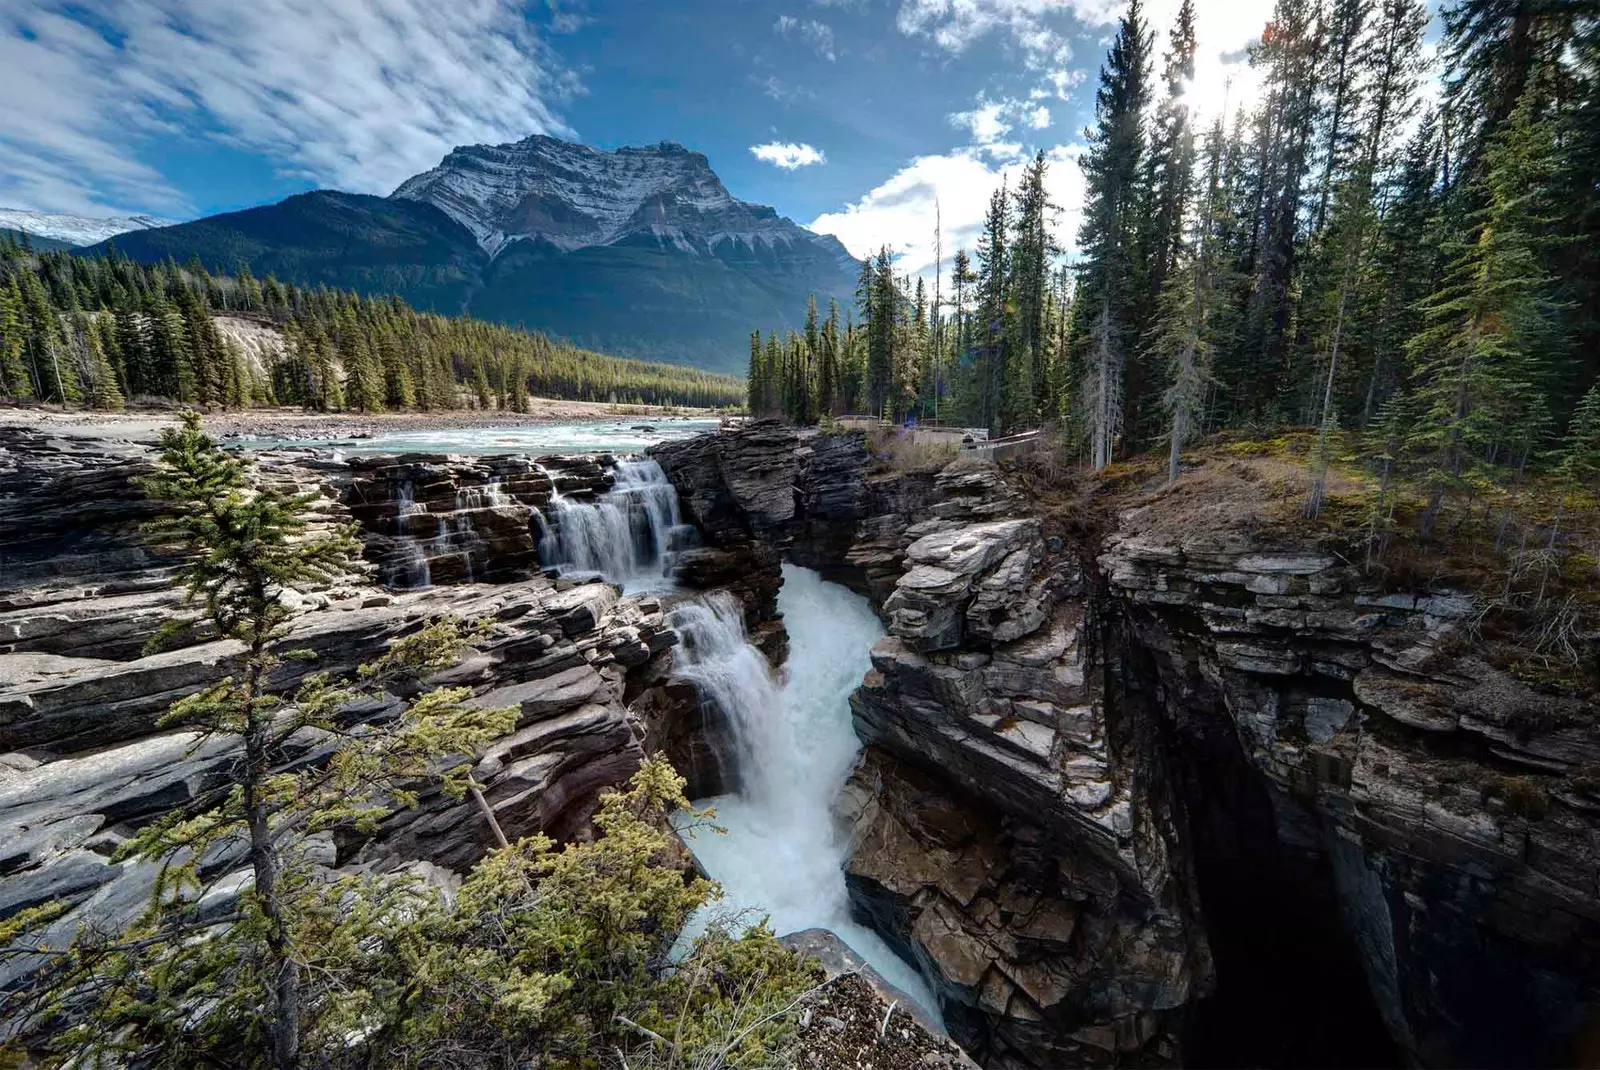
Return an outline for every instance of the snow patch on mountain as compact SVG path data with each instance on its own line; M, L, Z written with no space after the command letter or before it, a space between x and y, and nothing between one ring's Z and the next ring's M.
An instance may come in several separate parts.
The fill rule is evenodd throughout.
M835 254L836 239L808 232L769 207L736 200L725 188L703 155L671 142L607 152L538 134L509 145L460 147L448 154L438 167L407 180L391 196L431 203L470 232L491 259L517 240L539 241L566 252L646 237L692 255L716 256L721 245L744 244L752 250L810 244L826 254Z
M146 215L137 215L106 217L90 217L0 208L0 229L22 231L32 235L64 242L74 246L88 246L131 231L169 226L173 222Z

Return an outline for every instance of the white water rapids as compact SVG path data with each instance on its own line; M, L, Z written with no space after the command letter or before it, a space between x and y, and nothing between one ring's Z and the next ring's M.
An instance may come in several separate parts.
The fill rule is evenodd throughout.
M697 802L697 807L712 806L724 835L705 828L684 828L683 837L703 867L723 888L723 899L701 911L680 939L680 947L698 936L715 917L737 915L748 925L766 918L779 936L807 928L828 928L890 981L936 1016L937 1005L918 974L874 933L851 919L842 867L849 847L835 829L830 808L861 746L852 727L848 698L870 667L869 650L884 632L866 600L806 569L785 565L779 603L791 641L786 680L776 683L764 658L746 639L737 601L722 593L676 607L672 620L682 636L676 670L723 710L731 724L739 792Z

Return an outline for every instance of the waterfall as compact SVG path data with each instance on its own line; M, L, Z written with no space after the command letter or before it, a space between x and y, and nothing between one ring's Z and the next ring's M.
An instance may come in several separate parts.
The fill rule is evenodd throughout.
M495 508L508 504L501 477L495 476L482 486L461 487L456 491L456 510Z
M615 468L613 486L593 501L582 501L554 493L551 500L555 538L540 541L543 564L558 568L564 573L596 574L631 591L667 585L673 551L691 543L695 530L681 521L676 491L654 459L620 461Z
M741 604L733 595L719 591L675 607L668 620L681 639L674 653L674 673L694 684L704 700L712 703L727 716L732 736L731 773L730 782L738 782L739 773L775 767L781 761L782 749L789 737L784 719L771 716L747 716L749 710L770 713L779 707L780 691L765 657L747 640ZM742 784L743 793L770 800L770 783L751 777Z
M861 747L853 728L847 698L870 668L869 649L884 633L868 601L806 569L785 565L779 603L791 639L787 678L781 685L774 681L764 658L746 639L737 601L722 592L674 608L672 621L682 640L675 653L676 672L697 685L703 697L716 703L730 721L739 791L696 803L715 807L715 822L727 835L683 827L684 839L707 872L723 887L724 899L699 912L679 939L684 948L718 915L737 915L750 924L766 915L778 935L814 927L830 929L888 979L937 1017L937 1004L914 968L898 957L874 932L851 920L843 870L849 846L836 830L830 808Z
M392 588L409 589L431 587L431 574L427 556L421 545L411 532L412 519L426 512L425 507L414 500L414 489L410 481L403 481L397 485L395 492L397 541L384 565L384 584Z
M400 481L395 490L397 540L384 567L384 581L387 586L404 589L423 588L432 586L432 561L442 557L456 556L460 558L465 581L472 582L478 579L473 554L480 541L474 528L471 513L480 510L519 505L507 496L500 478L496 476L484 485L457 487L452 512L439 515L430 513L424 504L416 502L411 481ZM423 529L428 534L418 534L417 528Z

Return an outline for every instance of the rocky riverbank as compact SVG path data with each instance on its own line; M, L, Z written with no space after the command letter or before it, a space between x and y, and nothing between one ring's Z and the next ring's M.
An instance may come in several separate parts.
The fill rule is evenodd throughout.
M175 563L147 549L137 531L153 510L132 481L151 468L148 456L100 452L97 443L0 430L0 468L10 473L0 506L0 766L0 917L54 899L74 907L52 927L50 938L62 939L88 919L115 926L143 909L154 868L110 857L135 829L227 782L238 757L236 742L158 725L170 703L226 675L241 654L238 644L198 632L179 637L157 654L143 646L180 607L171 583ZM493 621L492 633L434 683L471 686L482 704L520 707L516 729L478 754L473 773L508 836L585 834L600 794L621 785L641 762L650 726L630 705L649 693L654 717L687 714L659 696L670 679L672 633L657 597L627 597L603 582L569 583L548 578L526 559L508 554L495 583L460 582L412 591L393 591L373 582L377 567L284 594L291 644L315 652L314 661L286 661L270 681L272 689L288 693L310 670L345 674L438 615ZM350 866L465 868L493 844L491 832L471 805L425 787L417 807L398 809L373 836L326 836L319 858L331 871ZM312 509L322 525L348 523L354 479L270 456L261 458L262 479L318 495ZM317 761L333 743L320 731L302 730L279 757L286 769ZM247 872L242 855L206 860L207 873L236 888ZM355 721L382 719L398 707L398 698L346 710ZM498 511L520 511L520 538L531 547L528 506L513 502ZM0 975L0 986L20 976L29 963L11 958ZM504 546L490 533L480 551L493 560ZM692 711L695 697L679 688L673 694Z
M645 423L714 418L715 410L532 398L527 413L460 410L394 413L319 413L296 408L225 410L207 416L207 428L220 439L253 438L276 440L361 440L385 433L546 426L550 424L596 422L623 419ZM131 410L117 413L62 410L45 406L0 406L0 426L89 439L151 443L175 420L175 410Z

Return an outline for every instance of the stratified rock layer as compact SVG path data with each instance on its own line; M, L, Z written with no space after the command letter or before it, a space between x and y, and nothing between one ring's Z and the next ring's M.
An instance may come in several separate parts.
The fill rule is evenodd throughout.
M236 739L161 727L159 721L175 701L223 677L241 661L240 644L191 631L157 654L141 652L146 641L183 606L172 584L178 562L152 553L138 530L156 511L133 482L152 465L147 450L7 431L0 438L0 525L8 551L0 594L0 919L52 899L72 906L44 937L65 942L85 919L114 928L144 909L157 871L150 865L112 860L115 852L141 825L230 785L241 757ZM436 586L405 592L371 586L366 564L332 582L282 592L288 646L313 651L315 660L286 659L268 679L268 689L287 695L312 670L339 676L382 654L391 642L444 615L493 625L460 662L431 682L471 688L475 704L517 709L515 729L474 756L473 776L509 838L542 833L562 840L586 833L600 794L623 784L643 760L646 742L681 735L699 700L670 674L675 638L658 597L628 596L605 582L560 582L537 574L531 502L548 501L553 472L564 493L593 495L610 484L605 465L595 458L565 459L548 470L525 459L395 458L351 467L296 452L261 457L260 478L296 492L314 492L314 529L360 520L380 568L401 497L467 536L434 556ZM320 866L411 867L431 879L466 868L494 844L490 828L474 805L421 783L416 806L396 809L370 836L324 834L302 845ZM336 742L325 733L304 728L289 738L280 757L285 769L323 761ZM231 896L249 879L243 852L224 850L201 866ZM382 720L399 712L401 699L386 695L347 708L351 722ZM30 963L16 958L0 967L0 989L23 978ZM467 583L472 575L508 579L503 583ZM387 492L403 484L421 491L403 496Z
M989 1066L1165 1064L1195 1058L1270 1064L1309 1059L1483 1065L1571 1062L1600 1005L1600 723L1592 700L1538 693L1473 656L1470 597L1449 591L1387 593L1331 555L1245 536L1188 534L1181 523L1159 524L1160 498L1104 536L1056 534L995 468L963 459L936 473L875 471L860 435L826 436L762 423L679 446L662 463L695 514L758 570L763 544L870 595L888 631L851 706L866 750L838 805L856 846L846 872L856 910L925 973L957 1038Z

